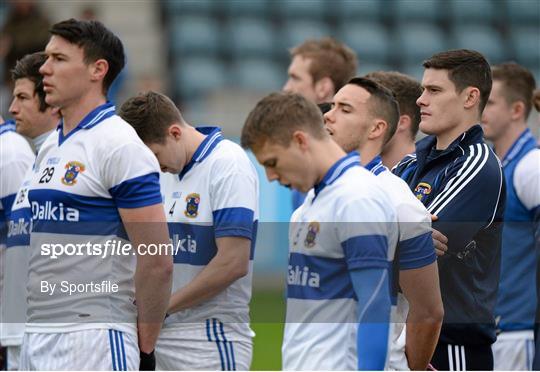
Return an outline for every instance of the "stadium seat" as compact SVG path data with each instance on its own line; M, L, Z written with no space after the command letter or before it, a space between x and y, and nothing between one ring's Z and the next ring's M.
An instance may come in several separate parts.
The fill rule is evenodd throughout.
M390 7L394 10L394 18L399 22L407 22L416 20L420 20L426 22L436 22L441 18L445 3L443 0L395 0L394 5Z
M221 61L217 59L212 58L192 57L194 58L178 59L176 63L176 70L175 88L185 97L191 97L195 98L198 96L204 95L214 90L218 90L224 87L227 83L227 75L225 67Z
M287 0L274 0L280 17L289 18L296 20L300 18L322 20L326 14L326 6L327 2L324 0L295 1Z
M376 21L380 20L382 16L382 2L379 0L364 0L360 1L356 0L335 0L330 5L328 10L329 14L333 15L339 19L348 19Z
M228 27L228 44L227 48L235 58L242 58L248 56L265 56L272 57L274 54L274 31L271 24L261 19L245 18L234 18L230 20Z
M453 41L452 48L463 48L475 50L483 54L487 58L490 63L499 63L507 56L505 44L498 30L489 26L473 25L461 25L454 28L452 37Z
M447 44L446 39L441 29L436 26L429 23L420 24L418 23L403 23L398 25L395 31L394 43L393 51L396 59L404 63L415 64L421 65L422 61L429 57L433 54L447 49Z
M304 21L290 21L285 23L284 27L282 29L282 33L280 39L280 48L283 50L293 47L303 42L308 39L319 38L332 35L329 28L324 22Z
M232 83L238 87L251 90L265 92L280 90L284 83L286 78L285 68L267 59L257 58L251 59L240 59L235 62L231 69Z
M164 0L164 6L166 11L172 14L183 15L188 14L209 15L213 10L218 2L210 0Z
M528 23L532 25L538 25L540 18L540 2L537 0L507 0L506 5L508 17L511 23L515 25L523 25L524 23Z
M188 55L196 54L199 55L216 55L220 46L220 38L221 33L218 25L214 19L210 17L190 16L176 16L171 19L170 37L172 50L173 54Z
M220 2L225 13L230 17L250 15L254 16L263 17L267 16L267 13L269 9L268 4L269 0L224 0Z
M540 69L540 25L535 26L523 27L513 27L511 35L511 44L514 48L516 57L517 57L516 62L532 66L536 66L536 70Z
M476 0L472 1L466 0L451 0L449 3L449 9L452 22L459 24L472 22L479 23L488 23L496 21L498 14L496 11L494 1L490 0Z
M374 23L364 22L360 23L352 20L343 24L340 30L338 38L351 48L356 51L360 60L368 59L386 63L391 48L389 35L387 29L379 23Z

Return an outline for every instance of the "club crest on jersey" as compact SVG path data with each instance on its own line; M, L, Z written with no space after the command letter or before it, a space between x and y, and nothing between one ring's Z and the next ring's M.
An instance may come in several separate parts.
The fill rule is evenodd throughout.
M71 186L75 185L77 181L76 179L79 174L80 173L85 171L85 167L82 163L75 161L69 161L65 166L66 172L64 176L63 178L62 176L61 182L65 185Z
M317 235L320 230L320 224L317 222L310 222L308 226L308 230L304 243L307 248L312 248L316 244L315 242Z
M422 201L430 194L432 190L431 186L427 183L423 182L420 182L416 187L414 191L415 196L421 201Z
M198 209L200 201L200 195L197 193L191 193L185 199L187 203L186 205L186 209L184 212L185 216L189 218L196 218L198 214Z

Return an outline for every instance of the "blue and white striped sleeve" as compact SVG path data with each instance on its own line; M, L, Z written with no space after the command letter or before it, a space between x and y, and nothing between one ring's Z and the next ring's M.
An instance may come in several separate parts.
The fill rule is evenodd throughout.
M216 238L227 237L242 237L255 241L256 227L258 216L258 180L254 169L246 156L246 159L239 159L237 164L216 164L216 178L211 181L210 190L210 196L212 207L214 230Z

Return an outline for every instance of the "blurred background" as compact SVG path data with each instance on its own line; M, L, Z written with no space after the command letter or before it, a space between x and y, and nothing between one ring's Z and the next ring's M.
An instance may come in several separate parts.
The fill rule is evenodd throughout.
M123 40L128 59L127 65L112 87L109 97L119 105L127 98L141 91L152 89L169 94L192 125L208 124L221 126L227 138L237 140L248 112L260 98L271 91L280 90L287 79L288 50L307 39L332 36L344 42L358 53L360 75L376 70L397 70L411 75L420 80L423 72L422 61L438 51L459 48L475 49L484 54L491 64L512 60L529 68L540 83L540 0L203 0L71 1L53 0L32 1L2 0L0 4L0 68L2 72L2 84L0 88L0 114L9 118L7 109L11 100L11 85L9 73L16 60L26 54L43 49L48 39L47 31L51 24L67 18L99 19ZM287 265L287 222L292 211L290 191L265 181L264 171L258 166L261 182L261 223L255 257L254 295L252 314L256 333L253 369L280 369L281 322L283 318L283 289ZM530 127L539 138L538 113L530 116Z

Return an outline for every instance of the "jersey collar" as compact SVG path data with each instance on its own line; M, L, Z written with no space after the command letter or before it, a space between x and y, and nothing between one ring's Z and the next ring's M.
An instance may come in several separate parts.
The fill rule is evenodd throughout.
M1 135L8 132L15 132L16 130L16 125L14 121L13 120L9 120L4 123L5 124L0 125L0 135Z
M502 166L505 167L509 163L520 153L524 146L531 142L536 146L536 141L529 128L526 128L518 138L512 145L506 154L502 161Z
M57 129L59 132L59 145L66 141L72 135L82 129L88 129L92 128L111 116L115 115L116 108L115 108L114 104L108 101L104 104L97 107L85 116L81 122L71 131L64 137L63 130L63 119L61 119Z
M356 166L360 166L360 156L358 152L354 151L348 154L340 159L334 164L330 168L325 175L320 183L314 186L314 190L315 194L314 200L317 196L326 186L330 185L334 182L350 168Z
M372 173L376 175L377 175L387 170L387 168L383 165L381 156L379 155L378 155L368 163L368 164L364 167Z
M182 180L182 179L196 163L199 163L206 159L215 148L217 145L223 138L221 131L221 128L217 127L207 126L201 126L194 129L207 136L205 138L196 150L192 158L186 166L182 170L179 175L179 179Z
M437 158L451 153L458 148L463 144L467 146L470 144L476 143L483 140L483 131L480 124L476 124L465 132L461 134L444 150L439 154L438 154ZM429 154L431 150L436 144L436 136L432 135L419 141L416 145L416 151L417 155L422 153L424 158Z

